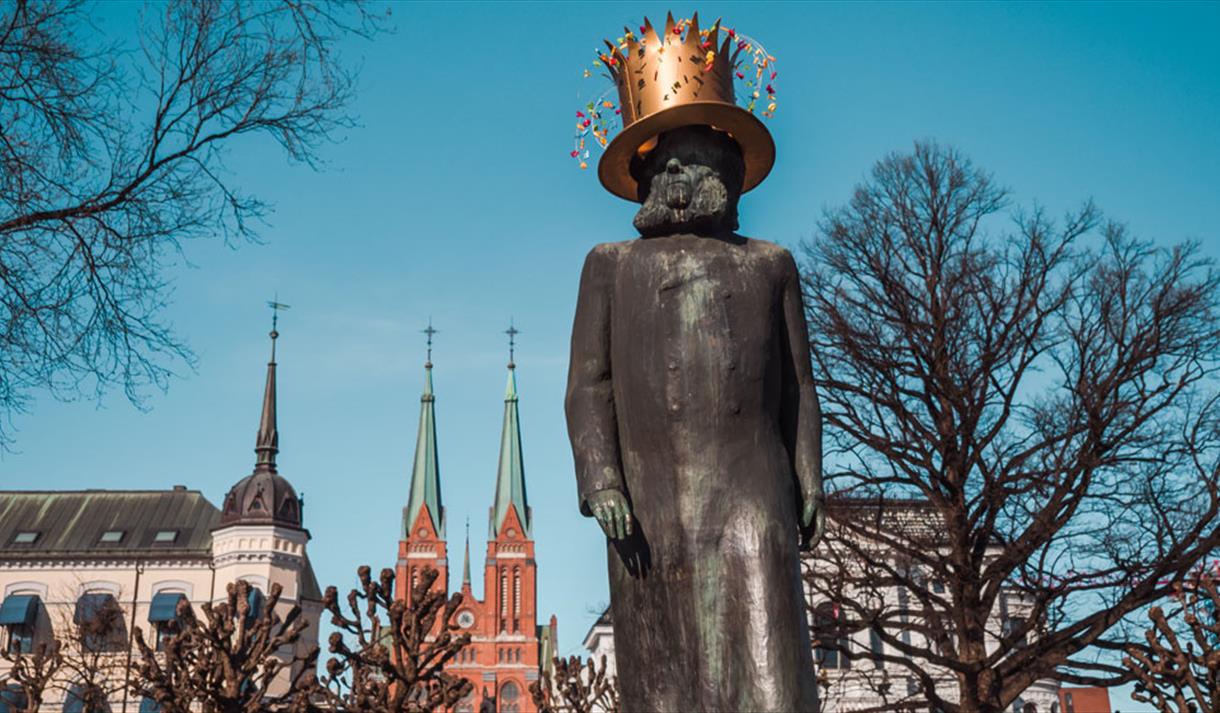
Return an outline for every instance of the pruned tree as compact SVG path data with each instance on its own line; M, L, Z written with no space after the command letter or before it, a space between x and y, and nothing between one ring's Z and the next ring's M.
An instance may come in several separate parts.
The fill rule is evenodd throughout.
M150 386L164 388L173 369L192 360L192 354L161 317L170 287L164 268L191 240L219 235L229 242L251 239L268 206L238 190L225 166L225 150L239 140L275 142L291 161L315 165L320 145L354 122L349 112L355 76L342 62L337 47L343 37L373 35L380 23L364 4L311 0L274 0L254 3L183 0L148 5L140 25L138 52L102 40L91 25L91 5L79 0L15 0L0 4L0 445L11 441L7 425L13 414L26 408L35 389L66 399L119 387L137 404Z
M602 655L599 661L591 657L584 663L578 655L565 659L558 657L553 659L551 667L543 671L539 679L530 686L531 697L540 713L618 713L620 706L616 678L609 673L606 657Z
M155 701L164 713L253 713L270 710L300 713L308 711L319 688L316 674L318 646L302 646L302 636L309 623L296 603L282 617L277 610L283 587L273 583L266 598L255 612L250 583L239 581L226 585L226 599L219 604L203 603L204 619L197 618L189 601L183 599L177 605L177 630L162 640L160 647L147 643L139 626L135 630L135 643L140 656L131 683L131 694Z
M14 713L37 713L43 704L45 695L51 689L63 665L63 658L58 641L36 643L30 651L10 651L6 648L0 651L0 657L7 665L7 670L0 677L0 696L11 696L2 699Z
M1220 709L1220 590L1215 572L1202 572L1190 578L1185 586L1179 583L1174 598L1180 606L1167 614L1161 606L1153 607L1148 614L1153 626L1145 632L1146 646L1130 645L1123 663L1134 675L1137 684L1132 696L1136 701L1153 705L1161 713L1217 713Z
M334 656L327 661L325 681L331 702L346 711L376 713L421 712L446 709L455 705L473 690L472 682L444 671L444 667L471 641L469 634L454 634L459 628L454 619L463 595L456 593L449 597L433 586L439 574L435 569L425 568L406 602L394 597L394 571L386 568L375 581L368 566L358 568L359 588L350 590L344 610L335 587L328 587L324 595L324 607L331 615L332 624L340 629L329 636L329 650Z
M71 616L64 614L55 629L58 633L56 643L52 645L57 651L57 670L51 680L50 688L61 692L56 695L86 711L106 710L124 688L128 661L127 652L130 644L124 611L113 596L103 595L83 605L79 603Z
M829 212L803 253L804 284L815 371L827 428L827 485L847 507L840 508L808 579L814 600L831 599L842 613L824 624L823 646L857 668L880 663L911 681L923 705L951 712L1006 710L1036 680L1108 686L1133 678L1118 658L1136 634L1132 615L1169 594L1172 586L1220 545L1220 419L1215 386L1220 344L1217 310L1220 278L1192 243L1163 248L1136 239L1089 204L1055 222L1042 209L1011 211L1007 192L957 151L932 143L917 143L911 153L895 153L879 161L845 206Z

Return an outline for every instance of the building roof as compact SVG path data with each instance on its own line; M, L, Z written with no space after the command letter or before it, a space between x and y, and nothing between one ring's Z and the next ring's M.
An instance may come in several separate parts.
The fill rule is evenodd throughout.
M515 508L526 537L532 537L532 514L529 508L526 493L518 408L518 397L515 379L515 366L510 360L506 391L501 443L494 502L489 525L490 538L498 537L510 507Z
M424 389L421 395L421 406L414 462L412 472L408 503L404 509L401 535L404 540L415 530L415 523L425 506L434 532L438 538L445 539L445 523L440 491L438 454L432 371L432 363L429 359L425 365Z
M591 647L595 633L599 633L607 627L612 627L613 624L611 610L608 604L597 619L592 625L584 638L582 645L587 649Z
M0 491L0 559L38 559L63 556L102 558L171 554L177 556L211 558L211 530L219 520L220 512L198 491L176 486L171 490ZM104 532L122 532L115 542L102 541ZM20 542L19 533L38 533L32 543ZM176 532L171 541L164 536L158 542L158 532Z

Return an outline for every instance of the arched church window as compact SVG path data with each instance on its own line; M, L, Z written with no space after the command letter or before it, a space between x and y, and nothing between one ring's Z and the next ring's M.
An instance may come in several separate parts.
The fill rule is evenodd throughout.
M514 681L509 681L501 687L498 700L500 713L520 713L520 690Z
M514 567L513 578L513 630L517 632L520 628L521 596L521 576L519 567Z
M507 631L507 626L508 602L509 592L508 575L507 568L502 568L500 572L500 627L501 631Z
M814 653L815 663L822 669L850 669L850 662L842 652L848 648L850 640L843 632L844 616L842 610L832 602L823 602L816 607L814 614L814 635L817 642Z

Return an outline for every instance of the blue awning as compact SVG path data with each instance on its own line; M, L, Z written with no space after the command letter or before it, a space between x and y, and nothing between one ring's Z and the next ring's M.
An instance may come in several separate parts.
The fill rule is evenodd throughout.
M119 605L111 593L88 593L83 595L77 600L74 613L73 622L78 625L93 621L101 611L112 606L116 607Z
M150 607L148 618L149 622L156 623L161 623L175 620L177 616L177 608L179 601L185 600L185 595L177 592L162 592L154 595Z
M27 699L22 688L15 684L11 684L0 690L0 713L14 713L23 710L27 707Z
M247 601L249 605L249 609L246 620L249 624L257 620L261 613L264 600L264 594L256 587L251 584L247 597Z
M104 711L110 712L110 706L104 700L99 704L86 708L84 702L84 686L77 685L68 690L67 698L63 698L63 713L100 713Z
M40 601L38 595L30 594L16 594L6 597L0 607L0 625L15 625L20 624L29 625L35 622Z

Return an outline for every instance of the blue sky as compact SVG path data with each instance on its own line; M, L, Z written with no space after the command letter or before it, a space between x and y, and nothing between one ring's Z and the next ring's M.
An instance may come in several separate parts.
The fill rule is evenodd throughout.
M561 650L574 653L606 593L602 539L595 524L579 516L562 408L568 338L582 257L595 243L632 237L633 205L609 195L567 155L581 73L599 42L648 16L663 21L664 4L393 4L394 33L343 48L363 68L356 110L363 124L323 151L322 172L288 164L269 141L236 144L228 159L236 185L275 204L260 244L231 249L216 241L189 244L185 264L172 269L176 292L169 315L201 360L140 412L116 396L102 404L41 402L17 422L18 452L0 458L3 487L201 488L214 502L251 467L269 324L264 302L275 294L294 307L280 319L280 469L305 494L311 553L323 583L350 584L356 564L389 565L393 561L414 444L427 319L439 329L434 357L442 482L456 570L460 565L462 523L469 515L478 568L494 481L507 354L504 330L512 316L521 332L517 357L526 468L538 544L540 614L558 613ZM897 4L707 3L669 7L724 20L763 42L778 59L779 112L770 123L779 150L774 172L742 205L742 233L794 246L810 235L822 209L843 203L876 159L925 137L956 145L1012 189L1017 200L1062 212L1089 197L1140 235L1164 242L1197 239L1218 255L1214 209L1220 178L1220 46L1214 40L1220 4ZM104 7L101 30L130 42L138 5Z

